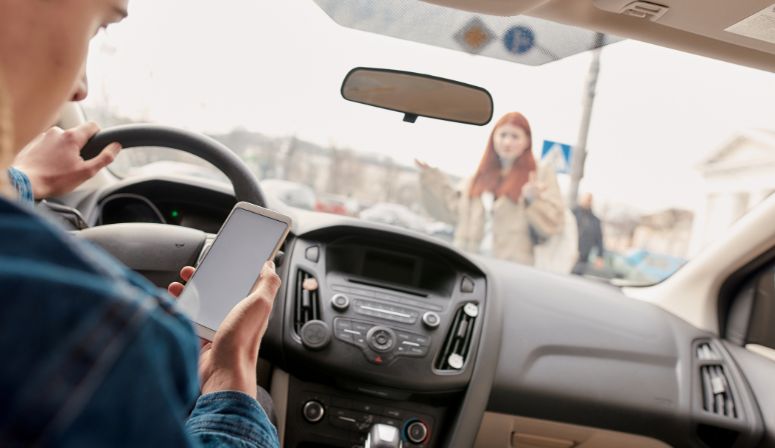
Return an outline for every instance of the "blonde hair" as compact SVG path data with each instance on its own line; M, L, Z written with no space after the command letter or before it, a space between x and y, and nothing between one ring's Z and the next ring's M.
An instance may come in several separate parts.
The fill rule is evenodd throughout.
M2 70L0 70L0 196L9 197L16 197L15 189L11 185L7 170L11 165L14 159L13 140L13 132L11 112L11 101L2 76Z

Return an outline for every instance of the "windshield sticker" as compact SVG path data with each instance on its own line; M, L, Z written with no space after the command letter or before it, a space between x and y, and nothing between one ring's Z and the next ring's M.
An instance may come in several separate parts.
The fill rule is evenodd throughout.
M775 4L774 4L754 14L725 29L725 31L742 36L751 38L770 43L775 44Z
M523 26L514 26L507 31L503 38L503 43L508 51L515 54L525 54L531 49L532 49L535 43L535 35L531 28Z
M454 36L454 38L466 52L476 54L480 52L495 39L495 35L480 18L474 17L460 30Z

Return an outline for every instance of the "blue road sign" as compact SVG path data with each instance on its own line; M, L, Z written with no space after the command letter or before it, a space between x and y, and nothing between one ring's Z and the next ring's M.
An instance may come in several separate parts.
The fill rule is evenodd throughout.
M528 52L535 44L535 35L532 29L525 26L514 26L507 30L507 31L503 37L503 42L507 50L512 53L520 55Z
M553 166L554 166L557 173L563 173L568 174L571 170L572 145L552 141L544 140L541 155L541 160L546 160Z

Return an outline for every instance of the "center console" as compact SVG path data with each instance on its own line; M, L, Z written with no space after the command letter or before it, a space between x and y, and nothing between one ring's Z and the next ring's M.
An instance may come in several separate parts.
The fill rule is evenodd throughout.
M293 242L286 272L286 299L284 313L283 346L284 367L290 374L286 417L289 428L303 428L285 434L285 447L317 446L344 447L361 446L373 424L380 423L397 428L405 447L432 447L443 438L444 425L455 412L471 377L486 305L485 300L486 286L483 274L454 250L430 242L401 235L387 237L383 231L378 242L356 231L327 229L326 233L304 235Z

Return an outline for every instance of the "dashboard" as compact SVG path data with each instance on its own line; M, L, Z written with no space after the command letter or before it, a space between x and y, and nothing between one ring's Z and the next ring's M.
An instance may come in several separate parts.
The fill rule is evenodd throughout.
M103 193L97 202L90 220L97 225L133 222L169 224L197 229L209 233L217 233L221 225L236 202L228 190L222 187L216 190L197 186L193 181L183 184L179 181L154 179L130 181L119 184L110 190Z
M618 442L619 446L755 447L766 429L753 393L731 354L733 350L716 338L650 304L630 299L611 287L460 252L447 244L412 232L338 216L289 209L272 202L268 206L293 216L295 223L277 270L284 280L261 349L261 356L272 364L275 373L263 381L277 403L281 436L286 447L362 447L368 429L377 422L398 427L406 447L515 445L518 425L502 417L561 422L641 437L649 443ZM92 225L130 222L175 224L208 233L210 240L236 201L232 192L222 186L173 178L125 180L95 195L71 198ZM735 402L718 407L711 389L722 382ZM529 437L523 446L544 446Z
M302 430L287 434L286 446L305 446L327 440L330 446L346 446L347 440L361 444L373 422L383 422L401 428L408 447L437 446L450 417L450 411L458 408L472 374L487 306L485 277L476 267L452 251L424 242L389 236L354 226L336 226L295 238L289 248L290 259L285 268L287 279L283 334L269 330L265 344L283 348L282 367L291 372L298 372L289 397L289 409L300 409L299 413L289 412L293 426ZM304 413L311 405L330 416L323 424Z

